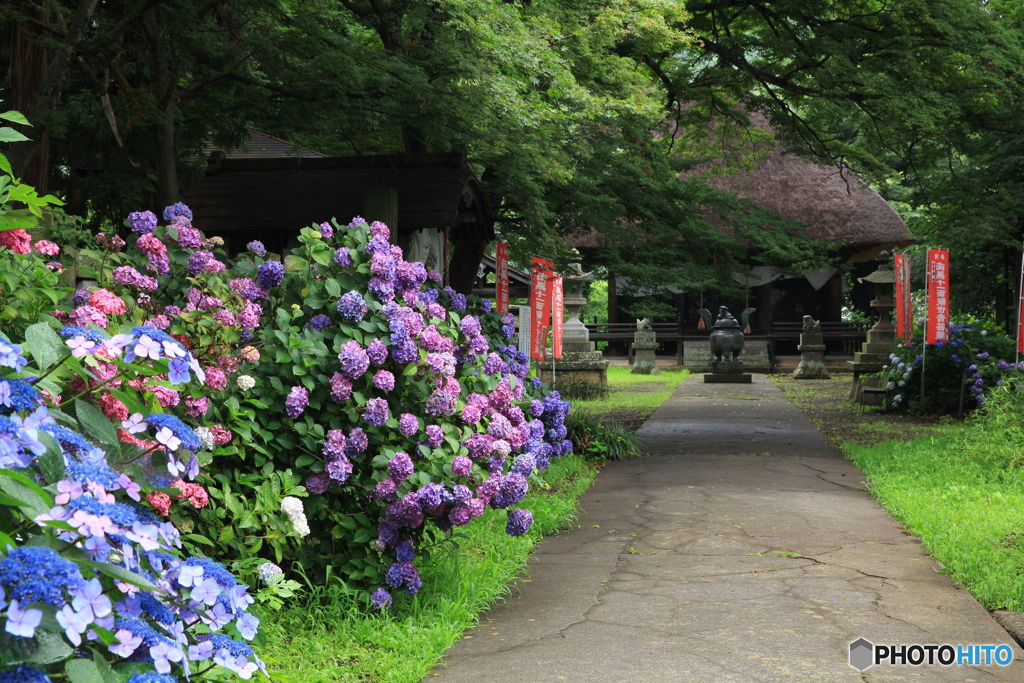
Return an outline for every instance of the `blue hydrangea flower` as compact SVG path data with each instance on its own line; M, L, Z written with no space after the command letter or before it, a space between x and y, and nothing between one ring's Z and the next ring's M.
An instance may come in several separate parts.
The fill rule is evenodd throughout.
M71 562L63 558L51 548L22 546L12 549L5 558L0 559L0 585L5 591L8 599L19 601L23 606L33 602L43 602L58 608L67 603L66 592L71 592L81 588L84 584L84 580L76 566Z
M12 378L0 380L0 414L8 415L12 413L27 410L33 410L40 405L40 394L33 386L24 380Z
M149 234L153 232L157 226L158 218L152 211L144 211L142 212L133 212L128 215L128 223L132 231L140 235Z
M388 610L392 604L392 596L388 591L382 588L378 588L370 597L370 601L373 606L380 610Z
M308 327L315 331L321 331L331 325L331 319L326 315L322 314L318 314L305 324Z
M182 422L176 416L166 413L154 413L146 416L145 421L154 432L157 432L161 429L166 428L170 430L176 438L180 440L182 446L187 450L194 452L200 450L202 445L200 440L193 430Z
M391 565L388 569L385 576L385 582L393 588L405 587L407 594L416 594L422 585L422 581L414 565L408 562L398 562Z
M188 206L181 202L176 202L175 204L168 206L164 209L163 216L166 221L170 221L178 216L182 216L191 221L193 217L193 213Z
M29 667L24 666L20 666L12 669L6 669L0 670L0 681L7 683L51 683L51 679L45 674Z

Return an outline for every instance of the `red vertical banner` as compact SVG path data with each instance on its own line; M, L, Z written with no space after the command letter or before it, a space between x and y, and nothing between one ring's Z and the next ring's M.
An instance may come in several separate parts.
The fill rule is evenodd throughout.
M911 347L913 332L913 309L911 297L910 260L908 256L901 254L894 254L894 262L896 317L896 336L903 341L904 346Z
M541 361L545 360L545 353L548 327L551 311L551 283L548 277L554 264L544 259L535 256L532 260L530 297L531 317L531 348L530 357Z
M552 341L553 357L557 359L562 359L562 343L564 316L564 303L563 282L562 277L557 275L553 277L552 312Z
M509 287L508 264L508 248L506 243L498 240L496 248L496 301L498 313L503 315L509 313Z
M940 341L944 342L948 340L949 322L949 251L944 249L928 249L928 286L927 290L928 298L928 314L926 338L926 344L934 344Z

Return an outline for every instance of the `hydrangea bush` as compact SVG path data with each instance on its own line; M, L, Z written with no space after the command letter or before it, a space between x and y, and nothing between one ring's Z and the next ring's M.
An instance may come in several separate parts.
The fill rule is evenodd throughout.
M123 471L115 471L109 464L152 455L178 472L190 470L201 445L195 432L168 413L152 413L136 425L155 439L140 446L119 439L117 426L90 402L79 399L57 405L55 370L71 370L75 376L91 375L99 359L137 375L167 370L179 358L189 367L178 378L182 383L199 379L191 355L177 340L160 338L160 354L141 354L149 329L108 337L94 329L65 330L66 343L43 322L28 328L24 344L0 337L0 621L0 680L49 681L49 675L76 683L115 681L168 683L190 675L250 677L263 666L248 643L255 638L259 619L247 610L253 601L245 587L217 561L182 553L179 530L141 503L141 486ZM181 488L168 488L164 493L181 496Z
M569 406L554 393L544 397L529 379L529 360L507 341L512 335L511 319L492 312L488 301L471 310L466 297L440 285L440 276L402 258L401 249L389 243L387 226L357 219L347 226L327 223L301 231L300 246L281 262L266 259L258 242L235 267L269 294L267 324L258 331L261 360L250 369L251 381L237 383L225 417L249 449L214 461L211 471L218 480L235 487L230 498L201 512L200 519L240 556L274 552L277 562L299 561L308 576L323 578L328 572L373 589L372 603L386 608L395 590L413 594L421 587L415 558L490 507L508 510L507 533L523 536L533 521L528 510L516 508L528 491L530 477L572 448L563 423ZM237 487L239 472L271 477L282 472L302 483L284 509L288 526L300 543L273 542L283 534L256 511L260 495Z
M926 347L925 376L926 411L934 413L950 413L958 410L962 394L966 411L981 405L987 400L988 391L1020 373L1024 364L1015 362L1015 340L1004 333L1000 326L974 319L958 322L951 327L949 340ZM919 324L913 346L909 348L899 345L881 374L890 407L897 410L920 410L921 382L921 328Z

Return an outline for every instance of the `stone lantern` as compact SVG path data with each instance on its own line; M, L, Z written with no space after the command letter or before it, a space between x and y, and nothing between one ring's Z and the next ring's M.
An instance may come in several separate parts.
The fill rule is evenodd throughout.
M895 278L891 262L891 254L882 251L877 260L879 264L877 270L866 277L858 278L860 282L873 283L875 287L875 297L869 304L880 313L877 323L867 331L867 341L862 344L861 351L854 353L854 361L847 361L847 365L854 372L854 379L850 397L854 400L858 399L863 384L860 378L862 374L878 373L889 361L889 356L894 350L896 331L891 319L891 311L895 308L894 293Z

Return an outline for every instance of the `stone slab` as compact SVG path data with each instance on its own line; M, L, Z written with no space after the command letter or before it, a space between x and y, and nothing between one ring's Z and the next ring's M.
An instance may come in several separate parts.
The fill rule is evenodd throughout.
M713 384L750 384L752 380L752 375L748 374L704 374L704 383Z

